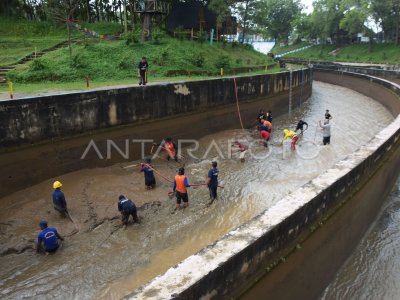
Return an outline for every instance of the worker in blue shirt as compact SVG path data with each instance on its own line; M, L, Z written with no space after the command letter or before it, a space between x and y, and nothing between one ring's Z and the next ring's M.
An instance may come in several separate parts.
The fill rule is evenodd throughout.
M272 115L272 111L271 110L267 110L269 111L266 113L266 120L270 122L271 123L272 123L272 119L273 119Z
M48 224L47 221L43 220L39 223L39 225L41 229L42 230L38 236L37 248L37 252L39 253L41 252L47 254L55 252L58 248L59 248L60 244L58 241L58 239L62 241L64 240L58 233L56 229L54 228L48 228Z
M212 201L214 201L217 197L218 179L219 171L217 168L217 163L218 162L214 161L212 163L212 170L211 168L208 172L207 185L209 189L211 202Z
M140 168L140 172L142 172L144 173L145 185L147 189L152 189L155 187L156 183L155 177L154 174L153 167L151 163L151 159L150 158L146 158L145 163L141 163Z
M119 195L118 206L118 210L121 214L123 226L126 228L128 224L129 219L130 215L132 215L134 223L136 223L134 222L140 223L139 219L137 215L137 210L136 206L133 202L133 201L127 198L123 195Z
M263 120L267 119L266 118L265 114L263 110L264 109L260 109L259 114L258 112L257 118L256 118L259 124L262 124Z
M67 210L67 206L64 194L61 190L62 184L60 181L55 181L53 184L53 188L54 190L52 195L54 208L56 210L61 214L65 216L68 212Z

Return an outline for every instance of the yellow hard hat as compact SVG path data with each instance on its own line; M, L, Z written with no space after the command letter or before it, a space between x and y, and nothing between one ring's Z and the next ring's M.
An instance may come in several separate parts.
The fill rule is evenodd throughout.
M62 185L63 184L59 181L55 181L53 184L53 189L56 189L61 187Z

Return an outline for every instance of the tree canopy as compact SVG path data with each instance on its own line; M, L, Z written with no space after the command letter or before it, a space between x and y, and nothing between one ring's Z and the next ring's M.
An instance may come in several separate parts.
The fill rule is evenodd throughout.
M298 38L326 40L339 44L351 41L355 34L361 33L367 36L372 40L375 34L369 24L374 23L383 31L385 40L398 43L400 39L400 0L313 0L313 12L309 14L302 13L303 8L299 0L198 0L206 5L217 14L217 28L230 16L236 16L242 35L255 33L285 41L294 36ZM148 0L62 0L58 1L52 0L0 0L0 16L5 17L21 18L40 21L53 19L55 3L59 2L74 7L66 17L86 22L96 22L100 21L117 22L126 27L127 23L134 24L142 22L143 27L153 25L144 23L143 16L135 12L135 7L147 5ZM164 3L171 4L175 0L159 0ZM163 22L157 21L155 25L159 25ZM147 18L147 23L151 22Z

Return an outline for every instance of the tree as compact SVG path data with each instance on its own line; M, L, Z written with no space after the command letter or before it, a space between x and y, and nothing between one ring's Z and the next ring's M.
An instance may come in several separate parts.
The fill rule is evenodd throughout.
M397 46L399 44L400 32L400 0L370 0L371 11L375 21L379 22L382 28L386 33L393 32L394 40Z
M246 0L244 1L240 1L236 6L236 10L240 17L240 22L242 29L242 36L241 43L244 43L245 36L248 31L254 27L256 20L255 18L256 14L256 9L258 1L252 0Z
M349 11L345 12L344 16L340 22L340 28L345 30L348 34L351 37L359 33L362 33L369 37L369 51L373 50L372 49L372 44L374 36L374 32L365 25L368 19L369 13L368 6L353 6Z
M277 40L280 39L284 40L286 42L293 28L294 22L297 19L301 12L302 6L299 0L261 0L257 5L255 18L255 22L261 29L264 33L269 35Z
M81 0L48 0L46 4L48 10L50 15L52 16L55 21L67 24L68 44L69 49L70 57L72 56L70 24L70 21L74 19L74 12L78 9Z
M216 32L217 38L219 35L219 30L222 26L222 23L232 14L231 9L232 11L232 7L236 1L234 0L210 0L208 3L208 8L214 12L215 12L216 16L217 16L216 23L216 27L217 34Z
M334 43L340 43L344 34L343 30L340 29L340 22L344 15L344 7L342 4L342 0L316 0L313 4L314 9L311 15L309 20L310 24L309 29L314 37L325 41L328 37Z

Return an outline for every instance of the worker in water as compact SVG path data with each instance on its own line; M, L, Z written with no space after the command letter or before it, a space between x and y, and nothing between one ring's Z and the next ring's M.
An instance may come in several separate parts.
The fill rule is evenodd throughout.
M286 129L283 130L284 135L282 141L282 142L289 138L292 140L291 144L291 148L292 150L296 150L296 144L298 140L298 136L299 137L297 133L293 131Z
M248 146L244 144L239 142L240 141L235 141L232 143L231 154L235 153L240 152L239 157L242 163L243 162L245 161L245 155L248 149Z
M296 127L295 132L298 132L300 130L301 132L299 133L303 134L304 131L308 129L308 123L302 120L299 120L299 121ZM305 130L304 127L304 126L306 126Z
M146 58L147 57L142 57L142 58L138 65L138 76L140 79L139 85L146 85L147 81L147 74L149 66L147 61Z
M118 206L118 210L121 214L122 219L122 223L125 228L128 224L130 215L132 215L133 219L134 224L135 222L140 223L139 219L137 215L137 210L136 206L133 202L133 201L127 198L123 195L119 195Z
M167 159L168 161L171 159L175 160L176 162L178 161L177 152L177 148L175 143L173 143L171 138L169 136L166 140L161 143L160 147L161 147L166 151L167 151Z
M270 110L269 109L266 115L266 120L271 123L272 123L272 119L273 119L272 115L272 111Z
M263 108L262 110L261 108L257 116L257 120L260 125L261 125L266 118Z
M59 248L60 244L58 240L64 241L63 237L59 234L55 228L48 228L48 224L46 220L42 220L39 224L41 231L38 236L37 247L37 252L39 253L43 253L47 254L55 252L55 251Z
M322 129L323 133L323 145L331 144L330 143L331 131L331 126L328 119L325 119L323 125L321 125L321 121L319 121L319 125Z
M325 119L328 120L328 121L332 119L332 117L330 113L329 114L329 110L326 110L325 115Z
M150 158L146 158L145 161L145 163L141 163L140 168L140 172L142 172L144 173L145 185L147 189L152 189L155 187L156 183L152 163Z
M173 186L173 191L175 192L177 201L176 204L176 208L174 209L180 209L182 201L183 201L183 208L187 207L188 205L188 199L187 188L191 186L190 185L187 178L184 174L185 174L185 171L183 167L182 167L178 169L178 174L175 176Z
M58 211L61 215L66 216L67 212L68 213L67 209L67 205L64 194L61 190L62 184L60 181L55 181L53 184L53 188L54 190L52 194L53 202L54 209Z
M207 180L207 185L209 189L210 195L210 200L213 201L217 198L218 180L219 171L217 168L217 163L218 162L214 161L212 163L212 168L208 171Z
M272 129L272 123L266 120L264 120L263 123L262 127L261 125L261 130L264 130L270 133L271 133Z
M267 147L268 147L268 142L270 138L270 134L269 132L265 130L261 130L260 133L260 138L262 141L264 146Z

